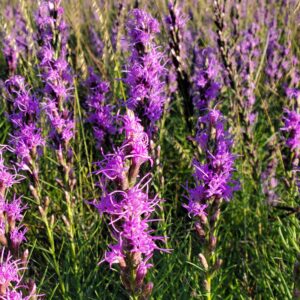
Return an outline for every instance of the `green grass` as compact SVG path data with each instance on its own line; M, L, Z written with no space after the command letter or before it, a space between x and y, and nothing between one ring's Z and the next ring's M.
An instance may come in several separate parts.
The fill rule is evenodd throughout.
M89 1L71 0L64 2L68 22L70 26L70 63L76 73L73 108L75 112L76 128L76 138L72 145L77 183L75 191L74 219L76 258L72 258L70 251L72 245L63 217L66 213L66 206L62 188L57 183L56 178L60 177L55 155L51 147L47 147L40 161L41 184L44 197L48 196L50 200L47 218L53 238L52 250L47 235L45 223L42 219L36 202L30 194L28 179L18 186L17 194L23 194L28 207L24 222L29 229L26 246L30 249L31 254L28 274L36 280L39 293L46 295L46 299L127 299L128 297L121 284L117 265L111 270L107 264L98 265L111 239L106 221L86 202L101 196L101 190L95 184L99 179L90 173L96 169L93 162L101 160L101 152L96 149L90 126L85 123L85 112L82 106L86 93L82 86L88 71L88 66L93 66L111 84L112 90L111 100L115 106L126 97L126 86L118 78L122 77L122 69L128 55L117 48L115 52L108 37L117 11L109 1L104 1L104 7L99 6L101 1L91 1L91 6L87 5ZM270 138L275 138L278 187L276 191L282 204L295 207L300 205L300 201L294 185L288 184L290 168L288 162L290 157L279 131L283 107L288 105L281 87L288 74L270 90L265 83L263 69L266 62L262 55L257 75L257 101L256 108L259 114L254 141L259 163L254 171L251 167L248 157L242 157L243 140L234 144L234 151L237 155L235 176L240 182L241 187L230 203L223 203L218 233L217 255L223 260L222 267L213 281L213 299L293 299L293 270L295 261L300 249L299 236L300 228L298 215L282 217L282 212L267 205L261 182L253 180L253 172L265 169L270 158L268 150ZM197 151L189 138L196 132L189 132L185 123L181 97L178 93L173 96L160 124L160 129L154 145L161 147L160 162L154 165L152 189L164 200L156 214L161 221L154 225L159 235L168 237L164 246L173 251L169 254L157 251L153 259L154 266L147 275L147 279L155 284L152 299L204 299L203 279L204 273L197 257L202 248L193 228L193 223L182 206L186 192L184 187L187 181L193 182L191 162ZM208 30L212 27L210 1L201 0L194 8L194 1L184 1L184 9L193 11L194 18L189 25L200 33L199 38L206 46L213 42ZM34 88L42 86L36 66L37 60L34 55L21 60L17 73L23 75ZM103 57L96 57L89 42L88 26L94 26L105 43ZM0 141L3 145L9 141L10 126L5 117L5 93L1 92L2 104L0 110ZM139 1L162 22L166 11L166 3L162 1ZM221 108L225 115L230 116L229 103L235 100L231 88L224 88L220 96ZM299 59L299 29L292 20L288 25L294 53ZM27 27L34 31L33 6L23 0L22 8L27 14ZM241 27L246 28L253 18L254 5L250 6L247 16L241 20ZM124 22L128 9L136 1L128 1L120 22L121 33L119 39L125 33ZM0 53L0 76L3 81L7 79L5 60ZM167 51L167 32L162 28L161 37L158 42L163 50ZM266 28L261 28L262 51L266 44ZM1 27L9 30L13 23L1 18ZM228 121L235 128L241 125L233 118ZM44 131L47 132L47 123L43 120ZM1 1L0 8L5 7L6 2ZM281 14L278 23L283 27ZM190 68L192 64L188 57L187 63ZM14 160L13 154L8 158Z

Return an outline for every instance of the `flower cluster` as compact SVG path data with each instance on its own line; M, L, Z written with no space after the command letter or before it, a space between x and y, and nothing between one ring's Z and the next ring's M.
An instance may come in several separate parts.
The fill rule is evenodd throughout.
M11 110L9 118L14 128L14 133L11 137L10 141L15 153L19 159L19 163L18 164L21 169L30 171L36 181L38 177L38 169L35 162L41 154L43 148L45 143L40 130L39 125L40 109L38 100L35 96L31 95L30 90L22 76L15 75L10 78L5 84L7 95L7 100Z
M88 110L88 116L87 121L93 125L94 136L97 141L98 146L100 147L105 139L108 135L112 135L116 133L116 129L114 123L113 111L113 107L107 103L107 95L109 91L109 84L101 79L91 68L89 71L89 76L86 82L86 86L88 90L87 102Z
M288 137L286 141L287 146L294 152L295 152L296 156L299 156L300 152L300 114L295 111L285 109L285 116L283 117L284 123L284 127L281 128L282 131L286 132Z
M188 194L188 204L182 204L186 208L190 217L195 219L195 228L198 236L202 244L203 252L198 255L201 264L205 271L206 278L204 285L207 294L211 295L211 289L210 278L215 276L221 264L220 260L214 255L217 243L217 237L216 230L221 211L221 205L224 200L229 201L232 197L233 191L238 190L238 183L232 178L233 174L235 156L231 153L232 141L224 126L224 121L220 111L214 109L210 109L205 116L200 116L198 122L198 131L195 140L197 142L200 152L203 157L203 163L196 159L193 160L195 186L192 188L187 188Z
M187 56L192 53L191 49L194 49L191 46L196 39L193 30L190 30L186 27L188 18L182 11L182 7L175 1L168 3L168 10L169 12L165 19L169 35L169 51L171 66L168 66L169 72L167 83L169 83L169 90L172 94L177 88L183 99L185 119L190 130L192 127L191 120L194 110L193 100L191 95L192 91L192 84L187 71L186 60ZM174 84L174 79L176 79L176 84Z
M94 27L89 27L89 37L92 48L93 51L98 58L102 57L104 48L104 44L101 38L100 37L99 33L96 31Z
M27 265L28 255L28 250L26 250L19 256L21 252L20 245L26 240L25 235L28 229L23 225L21 225L23 217L23 212L26 207L22 205L21 198L14 196L12 201L8 201L5 197L10 187L11 187L21 179L13 170L8 168L4 163L3 154L5 149L3 146L0 150L0 171L1 175L0 184L0 243L1 247L0 272L0 299L31 299L35 294L36 289L35 284L27 284L24 282L22 277Z
M71 88L73 81L68 63L66 59L67 50L66 45L68 37L66 24L63 19L64 9L60 6L61 1L54 1L50 0L41 3L36 19L37 26L38 26L41 48L39 52L40 66L42 73L42 78L45 86L44 90L45 94L45 108L51 127L50 138L57 149L66 148L71 139L74 137L74 122L72 114L69 109L71 95L70 94Z
M19 10L11 6L7 6L5 10L6 21L8 22L14 19L14 23L10 31L5 34L3 41L3 52L6 62L8 66L9 74L14 74L17 68L20 57L25 56L29 51L29 34L27 29L25 20Z
M187 54L186 48L187 46L184 41L188 32L186 28L188 18L182 11L181 7L174 3L170 2L168 4L169 15L166 16L165 21L167 25L170 36L170 40L169 40L171 52L173 59L178 60L177 64L178 64L177 68L183 63L185 58ZM181 68L185 68L182 64Z
M253 108L256 101L255 90L255 79L254 77L256 69L258 66L260 51L260 40L258 36L258 32L259 28L256 23L252 23L249 27L243 34L243 39L239 44L237 48L236 55L236 65L238 73L240 77L240 82L242 89L241 91L244 98L243 104L245 111L245 115L247 119L247 123L251 125L255 123L256 119L256 115Z
M237 183L232 178L234 168L233 167L235 157L231 152L232 141L224 127L224 122L221 114L218 110L212 109L204 116L199 118L199 130L196 137L196 141L203 152L205 158L205 162L201 163L195 159L193 163L195 169L194 178L197 185L193 188L188 189L189 194L188 198L189 202L188 205L183 205L193 217L206 216L206 209L213 201L222 200L228 201L231 199L233 191L237 189Z
M130 39L130 48L131 54L126 72L127 74L125 81L129 88L129 98L126 103L128 108L138 113L140 117L147 118L149 123L152 125L159 119L162 113L164 103L166 99L164 92L164 83L162 80L165 70L163 64L163 60L164 58L161 52L159 52L154 40L155 34L159 32L159 24L156 19L152 18L149 14L142 10L135 9L131 11L127 24L127 28Z
M112 234L117 243L110 246L110 251L107 251L103 260L107 262L111 265L116 263L120 265L122 280L126 288L132 292L132 288L134 285L134 293L149 293L149 284L142 284L148 268L152 266L148 261L152 257L154 250L161 249L157 246L156 241L162 239L161 237L153 236L149 224L151 221L151 215L160 201L157 197L149 198L148 193L150 180L149 175L145 175L137 184L136 182L139 177L140 169L141 165L148 161L152 162L148 152L149 141L148 136L144 131L139 119L135 117L131 110L123 118L123 130L125 134L125 138L122 145L114 154L106 155L103 161L99 163L100 170L95 173L102 175L100 185L104 193L98 202L94 203L100 214L109 215ZM112 186L112 181L116 189L111 192L107 191ZM134 273L134 278L130 274Z
M193 78L193 82L194 86L193 88L194 92L193 99L195 106L200 112L208 108L210 103L217 98L220 90L221 86L218 80L219 73L221 69L215 51L211 48L203 48L205 49L198 50L196 54L196 58L195 69Z
M284 73L288 71L289 67L289 61L287 58L290 51L289 47L283 45L279 42L282 32L278 28L277 24L277 20L274 19L270 25L269 30L269 40L266 55L267 60L265 70L265 72L268 77L267 79L270 83L272 85L277 82L282 78Z
M293 56L290 62L289 76L288 80L288 84L285 84L284 86L287 98L291 100L292 100L292 102L298 102L298 98L300 97L300 89L299 85L300 79L299 65L299 61L297 57ZM294 104L299 107L298 103Z

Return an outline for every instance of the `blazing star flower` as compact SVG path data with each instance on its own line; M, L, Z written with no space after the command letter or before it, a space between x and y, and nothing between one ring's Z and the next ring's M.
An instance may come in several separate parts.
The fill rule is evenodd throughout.
M202 244L203 252L198 255L199 261L204 270L206 283L209 278L215 277L219 267L218 258L216 258L217 233L216 229L221 212L221 205L224 200L229 202L232 197L233 191L238 189L237 181L233 180L234 163L235 157L231 152L232 140L228 133L225 129L224 122L221 112L215 109L208 109L207 113L199 117L198 121L196 138L195 138L200 150L200 156L203 160L194 159L193 162L194 171L193 175L194 179L194 186L186 188L188 195L187 197L188 203L182 205L188 212L189 217L195 220L194 226L197 234ZM206 293L210 296L212 286L205 284Z
M57 150L63 145L67 145L74 136L74 123L72 114L69 110L69 102L70 102L73 79L66 58L67 51L66 46L68 38L67 27L63 19L64 9L60 6L62 1L51 1L41 2L36 20L39 33L39 37L42 46L39 52L40 65L42 72L42 78L44 82L45 102L43 106L50 122L51 129L49 137L53 143ZM60 40L59 45L55 42L56 38Z
M5 149L5 147L0 147L0 197L3 197L5 193L5 191L11 187L16 183L18 183L21 179L21 177L16 174L13 170L9 168L5 165L3 156L3 152Z
M140 165L150 158L148 154L148 146L149 142L148 135L144 131L144 127L140 124L140 120L133 115L127 114L124 118L124 125L123 130L124 128L126 138L123 144L123 146L127 148L128 153L132 158L134 164Z
M13 24L11 24L10 29L4 37L3 46L3 54L8 66L9 74L11 75L15 73L19 62L21 57L26 58L26 55L31 51L30 46L30 35L27 29L25 20L18 8L15 8L11 6L7 6L4 15L8 24L13 20Z
M177 69L181 64L180 68L184 68L184 60L186 59L187 55L186 43L188 38L188 34L189 32L186 27L188 19L188 17L183 13L182 8L178 5L177 5L172 2L168 2L168 8L169 14L165 17L165 21L170 35L170 39L169 39L171 55L174 56L172 60L177 60L175 64Z
M119 133L125 132L125 137L121 147L111 154L104 155L104 159L97 165L101 168L95 173L100 175L100 185L103 195L99 200L92 203L96 208L101 216L103 215L109 217L112 236L117 243L109 245L110 250L106 251L103 260L99 263L108 262L111 268L113 264L118 264L121 269L121 278L127 278L128 274L133 272L136 275L134 281L130 283L130 286L134 285L136 290L141 294L146 295L146 291L148 292L148 284L142 284L148 269L153 266L147 261L152 257L155 250L161 250L157 244L157 240L162 240L162 237L152 235L153 230L150 227L150 223L154 221L151 216L161 200L156 197L149 198L148 193L150 180L148 174L137 183L136 182L139 177L140 168L146 161L151 159L148 153L149 141L148 136L144 131L144 129L139 120L132 111L128 111L126 115L119 120L123 121L123 126ZM126 282L122 280L126 288L131 292L133 291Z
M233 167L235 157L231 152L232 141L224 127L224 122L221 114L218 110L212 109L204 116L199 118L199 128L204 128L199 130L197 134L196 139L205 156L205 162L201 163L196 160L193 161L193 165L195 169L194 176L196 187L187 189L189 193L188 200L189 200L188 205L184 205L191 216L206 216L206 210L213 200L218 199L223 199L228 202L231 199L233 191L237 190L237 183L232 178L234 168Z
M17 284L19 283L21 278L20 279L19 271L21 270L20 265L21 262L17 260L14 260L12 256L10 254L6 255L5 256L5 252L4 247L2 250L0 264L0 286L1 292L3 288L5 292L11 283L15 283Z
M290 51L289 47L287 45L283 45L279 42L282 31L278 28L277 24L277 20L274 18L269 26L269 41L266 54L267 61L266 63L265 72L268 76L267 79L271 85L273 85L280 80L285 72L287 72L290 67L289 61L287 58Z
M21 206L21 197L18 197L18 199L15 195L13 201L6 204L5 206L5 210L8 220L13 221L11 222L20 221L23 219L22 211L26 208L26 206L24 207Z
M27 85L24 78L16 75L11 77L10 79L5 82L6 91L8 96L7 100L11 107L11 114L8 116L14 128L14 132L10 139L10 144L14 150L12 151L15 153L19 160L17 165L23 170L27 170L38 175L38 170L34 167L34 163L42 152L45 142L43 138L39 127L40 117L40 111L38 99L32 95L31 96L30 90Z
M2 175L0 171L0 178L10 178L8 183L4 184L4 180L0 184L0 242L2 249L0 263L0 299L30 299L29 295L33 296L35 285L31 287L24 285L22 278L24 274L24 261L23 263L18 255L24 256L24 253L20 252L20 246L26 239L25 235L28 229L23 225L21 223L23 219L23 213L26 208L26 205L22 205L21 198L14 195L12 201L8 201L5 197L11 186L19 181L17 176L14 171L8 168L4 163L3 154L7 147L2 147L0 150L0 168L2 171Z
M236 67L241 79L242 94L245 100L243 103L245 111L245 115L247 119L247 123L251 126L256 122L256 116L253 112L254 105L256 101L255 90L255 84L254 77L255 71L258 66L259 58L261 52L260 49L260 40L258 34L259 26L254 22L243 34L243 39L239 44L237 48L236 55Z
M284 123L284 127L281 128L281 130L287 133L288 137L286 141L287 146L293 151L295 152L297 156L299 155L300 147L300 114L295 111L293 111L286 109L285 112L285 116L283 117Z
M22 227L16 228L15 228L11 230L10 235L10 240L12 241L14 249L18 249L22 242L27 240L26 239L25 235L27 232L29 230L25 227L21 228Z
M93 125L94 137L96 138L98 146L100 147L104 140L108 135L112 135L116 133L116 129L114 123L113 111L113 107L107 103L107 95L109 91L109 84L101 80L101 79L91 68L89 71L89 76L86 82L86 86L88 90L87 102L88 110L88 116L87 121Z
M126 72L127 75L124 81L128 85L129 91L129 98L126 103L127 107L132 110L140 113L139 117L143 118L145 115L153 128L154 124L161 116L164 103L166 99L164 92L164 87L165 83L162 80L165 70L163 64L164 59L162 53L158 51L157 47L154 42L155 34L159 32L159 25L157 21L144 11L137 9L131 11L127 24L127 28L130 41L130 46L131 56L130 56Z
M112 250L106 253L104 260L111 264L120 262L120 258L124 259L128 253L139 253L148 259L153 255L154 250L159 249L155 242L157 240L162 238L160 237L155 237L151 235L152 230L149 227L151 213L154 211L160 200L156 198L150 200L148 196L139 186L135 186L127 191L115 191L102 197L101 198L99 203L95 205L100 213L101 214L110 214L111 224L114 231L113 236L117 236L118 244L109 246Z
M196 61L194 74L193 78L193 82L194 86L193 88L194 92L193 99L195 106L200 112L208 108L210 103L216 99L220 91L221 85L218 80L219 73L221 68L217 58L216 54L212 48L204 48L196 52Z

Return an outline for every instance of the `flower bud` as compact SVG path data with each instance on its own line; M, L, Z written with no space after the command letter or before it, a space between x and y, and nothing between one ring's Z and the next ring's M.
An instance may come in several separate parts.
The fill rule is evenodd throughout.
M214 235L210 236L209 245L209 247L210 251L214 251L216 247L217 241L216 237Z
M206 272L208 269L208 265L207 261L205 257L201 252L198 256L200 262L205 270Z
M136 284L137 288L141 287L144 279L147 273L147 267L144 263L140 263L137 269L136 274Z
M203 228L199 222L198 221L195 225L195 228L197 233L200 238L205 238L206 233L205 232Z
M144 287L142 292L144 299L148 299L152 293L152 292L154 285L152 282L148 282L150 283L147 283Z

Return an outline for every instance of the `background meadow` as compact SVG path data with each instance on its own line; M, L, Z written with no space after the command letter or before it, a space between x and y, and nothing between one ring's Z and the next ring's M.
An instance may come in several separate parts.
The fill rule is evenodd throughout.
M50 0L43 2L27 0L11 1L1 0L0 5L1 42L0 61L1 98L0 115L0 144L9 146L0 148L0 200L5 197L5 203L12 203L15 195L22 196L23 216L15 219L29 231L16 247L10 234L14 230L7 205L1 211L0 241L2 250L0 265L0 299L287 299L300 299L300 201L298 189L298 176L300 145L299 26L300 3L296 1L239 0L160 1ZM117 190L127 191L138 185L147 185L152 217L144 212L141 217L155 221L147 223L159 238L146 263L150 263L140 286L136 283L138 266L128 264L130 250L124 250L127 267L122 269L122 260L101 263L123 226L106 206L99 206L105 195ZM205 177L197 181L195 159L201 164L213 164L218 140L214 135L220 128L203 119L212 111L220 111L229 158L220 157L220 166L227 159L232 161L222 190L200 198L207 207L202 215L194 215L184 207L191 198L191 188L200 185L208 190ZM126 185L108 165L110 153L124 152L124 171L130 182ZM135 130L142 134L142 153L134 158L131 131L129 122L133 115L141 120L142 129L136 125ZM9 252L18 263L16 278L8 278L4 267ZM141 9L157 20L157 29L154 21L142 23L143 18L132 14L132 9ZM135 60L148 54L154 55L143 62L142 69L148 69L142 75L133 68ZM18 175L11 186L5 182L7 172ZM147 96L136 96L141 86L146 90ZM21 127L25 126L36 126L25 134ZM203 151L204 134L208 136L209 142ZM133 176L136 164L140 175ZM163 199L156 207L155 199Z

